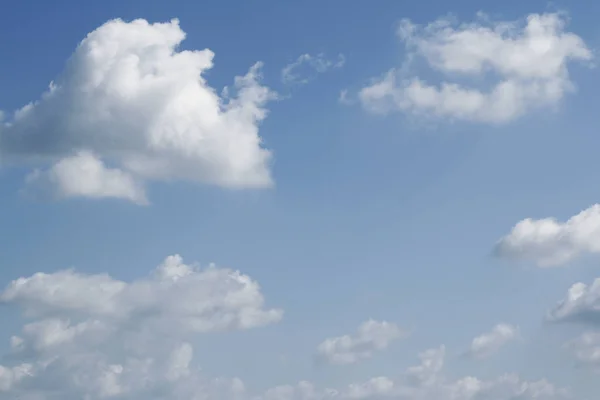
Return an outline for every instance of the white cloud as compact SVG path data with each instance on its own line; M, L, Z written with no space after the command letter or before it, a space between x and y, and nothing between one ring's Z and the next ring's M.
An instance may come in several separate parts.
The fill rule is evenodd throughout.
M586 332L577 338L567 343L566 347L571 351L578 363L600 372L600 332Z
M444 365L446 351L445 346L441 346L438 348L429 349L419 354L420 364L416 366L409 367L407 373L408 380L414 385L420 386L430 386L434 385L438 377L438 376Z
M600 253L600 204L596 204L572 217L565 222L560 222L553 218L546 218L537 220L529 218L523 220L516 224L509 234L500 239L496 246L495 251L498 256L513 259L531 260L541 267L546 267L563 265L583 253Z
M92 399L108 398L131 399L198 399L202 398L231 399L242 398L245 388L239 379L206 379L193 364L194 349L187 340L198 334L233 329L248 329L276 322L283 316L280 310L264 308L264 300L257 283L239 272L214 266L202 269L184 264L179 256L170 256L146 278L127 283L105 275L89 275L66 270L48 274L40 273L13 281L0 295L2 302L15 305L22 309L25 317L34 320L24 325L20 334L11 338L11 353L4 359L13 361L14 366L0 366L0 399Z
M315 78L315 74L324 73L332 69L337 69L343 67L345 63L345 55L339 54L336 60L332 60L325 57L324 54L319 54L314 56L307 53L299 56L296 61L285 66L281 72L281 78L283 83L290 84L305 84Z
M378 113L395 111L460 120L490 123L505 123L515 119L531 110L556 106L566 93L574 90L574 86L570 79L567 66L571 61L589 61L594 57L582 39L573 33L565 31L567 21L563 13L530 14L525 21L493 22L484 15L479 15L478 21L466 24L456 24L451 18L440 19L424 27L412 24L409 20L402 20L397 36L406 44L408 64L400 68L394 68L360 91L359 98L366 110ZM420 77L408 74L410 63L416 59L423 59L434 70L446 77L439 85L430 84ZM473 86L465 86L464 81L470 77ZM490 89L481 87L489 85L492 80Z
M411 367L403 374L395 379L384 376L374 377L363 382L352 383L339 389L329 389L318 390L311 384L307 382L301 382L296 386L287 385L278 387L271 390L261 399L268 400L327 400L331 399L356 400L372 400L391 399L414 400L438 400L442 399L463 400L506 400L510 399L529 400L557 400L570 398L568 392L555 386L544 379L531 382L513 374L506 374L494 379L484 380L469 376L456 380L447 379L442 373L445 351L443 346L420 353L421 362L418 366Z
M478 336L473 339L467 353L468 356L475 358L486 358L496 353L502 347L509 342L517 337L518 333L518 328L508 324L501 323L496 325L490 332L487 332Z
M367 320L360 325L355 335L345 335L326 339L318 346L317 351L318 355L329 362L335 364L350 364L355 363L362 359L370 358L374 352L382 350L388 347L391 342L400 338L405 334L397 325L384 321Z
M64 158L56 163L47 171L36 170L27 177L26 182L36 188L46 187L58 197L119 198L125 199L138 204L148 204L144 188L128 173L118 169L107 168L102 161L93 154L87 151L81 151L73 156Z
M282 311L277 309L264 309L264 299L256 282L240 272L213 266L202 269L184 264L180 255L168 256L150 277L129 283L117 280L107 275L86 275L68 269L49 274L40 273L13 281L0 295L0 300L6 303L13 303L22 307L26 315L42 319L41 325L27 325L24 332L31 337L43 336L43 340L48 340L48 334L60 335L69 341L82 331L111 329L117 324L145 330L149 329L177 333L220 331L230 329L247 329L275 322L282 318ZM73 325L60 320L65 314L82 323Z
M543 380L529 382L515 375L504 375L495 379L483 380L469 376L456 380L446 378L443 373L445 346L426 350L419 355L420 362L396 378L379 376L337 388L317 388L312 382L302 381L295 385L276 386L258 395L249 393L244 383L238 378L210 378L198 368L189 333L213 332L224 329L243 329L276 321L282 314L262 309L263 300L256 283L234 271L213 267L201 270L184 265L177 256L171 256L150 277L129 283L116 280L106 275L87 275L66 271L49 274L38 274L12 282L2 294L2 301L19 306L32 321L25 324L20 335L11 339L11 351L2 362L10 361L15 366L0 366L0 399L44 400L115 399L127 400L158 399L205 400L354 400L387 398L410 400L504 400L518 398L522 400L553 400L566 399L566 392Z
M596 325L600 323L600 277L589 286L584 283L580 282L573 284L569 289L565 298L558 302L556 306L549 312L547 318L551 321L559 322L564 321L573 321L588 324Z
M209 50L179 51L178 47L185 37L177 21L151 24L142 19L129 22L113 19L92 32L79 44L63 72L40 99L23 107L0 124L1 150L4 163L52 164L49 170L41 173L43 182L56 183L58 193L64 196L119 197L139 203L146 202L141 183L150 180L179 180L216 185L229 188L262 188L272 186L270 170L271 153L262 147L258 124L267 117L266 103L276 95L259 83L261 63L254 65L245 76L235 78L236 97L219 97L203 77L213 66L214 53ZM83 164L87 166L74 172L75 166Z

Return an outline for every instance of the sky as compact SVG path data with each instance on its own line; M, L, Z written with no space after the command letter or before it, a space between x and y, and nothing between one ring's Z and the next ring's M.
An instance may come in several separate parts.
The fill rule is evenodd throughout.
M0 16L0 308L0 400L108 399L223 400L593 400L600 387L600 282L597 267L600 254L600 205L597 95L600 4L594 2L488 1L359 2L306 0L293 2L109 0L98 2L24 0L8 2Z

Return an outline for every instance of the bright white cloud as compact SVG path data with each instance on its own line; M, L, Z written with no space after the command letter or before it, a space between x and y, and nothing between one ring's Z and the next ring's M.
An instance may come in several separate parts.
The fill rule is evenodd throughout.
M27 177L27 183L38 189L46 188L57 197L119 198L126 199L138 204L148 204L144 189L130 174L119 169L107 168L102 161L88 151L81 151L73 156L64 158L56 163L47 171L36 170Z
M324 73L332 69L337 69L343 67L345 63L345 57L341 54L334 60L326 58L323 53L314 56L307 53L299 56L296 61L285 66L281 72L281 78L283 83L290 84L305 84L314 79L316 74Z
M320 357L333 364L350 364L355 363L362 359L370 358L374 352L382 350L388 347L391 342L400 338L406 333L396 325L385 321L368 320L360 325L355 335L345 335L326 339L317 347L317 352Z
M600 324L600 277L589 286L584 283L580 282L573 284L569 289L564 299L558 302L556 306L549 312L547 317L551 321L561 322L562 321L572 321L595 325Z
M142 19L129 22L113 19L87 35L70 58L65 69L40 99L23 107L0 124L1 150L4 163L20 163L51 164L49 170L39 173L43 178L32 181L54 183L61 196L118 197L139 203L146 202L141 182L152 180L178 180L210 184L231 188L263 188L272 185L269 166L272 153L262 147L258 124L267 116L266 103L276 95L259 83L261 63L254 65L245 76L234 78L235 97L219 97L203 77L213 66L213 52L209 50L179 51L178 47L185 38L178 21L151 24Z
M495 379L483 380L469 376L456 380L443 376L445 346L424 351L419 356L421 362L396 378L381 376L335 388L319 388L307 381L274 387L258 395L249 393L244 383L238 378L210 378L198 368L190 334L227 329L244 329L274 322L281 317L281 312L264 309L262 296L256 283L238 272L212 267L203 270L185 265L178 256L170 256L147 278L128 283L103 275L87 275L68 270L49 274L40 273L13 281L2 293L2 301L21 307L28 322L23 327L20 334L12 337L10 354L5 359L14 365L0 366L0 399L44 400L115 399L128 400L155 399L206 400L354 400L387 398L409 400L505 400L509 399L534 400L553 400L566 399L566 392L543 380L529 382L515 375L505 375ZM371 323L371 331L376 330L384 337L389 337L379 325Z
M473 339L467 353L468 356L475 358L486 358L494 354L502 348L506 344L516 338L518 334L518 328L508 324L501 323L496 325L490 332L487 332L478 336Z
M513 120L531 110L556 106L566 93L574 90L567 67L571 61L590 61L594 57L582 39L573 33L565 31L567 21L563 13L530 14L525 21L493 22L485 15L480 15L476 22L465 24L457 24L451 19L440 19L423 27L413 24L408 20L402 20L397 36L406 44L408 64L400 68L394 68L360 91L359 98L366 109L378 113L396 111L451 119L489 123L505 123ZM439 85L431 84L418 76L408 74L410 62L421 58L434 70L446 77ZM470 78L473 83L471 87L463 83Z
M537 220L529 218L523 220L516 224L508 235L500 239L495 248L496 255L507 258L532 261L541 267L546 267L562 265L572 260L579 255L585 253L600 253L600 204L596 204L572 217L565 222L560 222L553 218L546 218Z
M264 308L264 300L257 282L239 272L214 266L202 269L184 264L180 256L170 256L146 278L130 282L117 280L107 275L89 275L66 270L49 274L41 273L12 281L0 295L1 302L18 306L31 321L24 325L20 334L11 338L11 352L8 358L15 366L0 366L0 399L93 399L108 398L131 399L198 399L202 398L229 399L242 398L245 388L239 379L205 379L192 364L194 349L187 340L198 334L234 329L248 329L276 322L282 317L282 310Z
M282 316L282 311L277 309L264 309L264 299L256 282L240 272L213 266L202 269L184 264L180 255L168 256L150 277L129 283L115 279L107 275L85 275L68 269L49 274L40 273L13 281L0 295L0 300L6 303L13 303L22 307L26 315L43 319L40 325L26 325L25 333L35 336L41 334L47 341L47 334L64 335L69 340L83 331L112 329L115 325L125 324L132 327L177 333L218 331L232 329L246 329L264 325L278 321ZM80 321L75 326L60 320L66 313L71 317L71 322Z

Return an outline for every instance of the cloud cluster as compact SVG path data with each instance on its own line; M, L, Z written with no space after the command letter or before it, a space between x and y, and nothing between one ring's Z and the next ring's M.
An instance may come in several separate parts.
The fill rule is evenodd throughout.
M243 391L243 384L237 379L229 380L204 378L192 365L193 347L188 341L198 334L236 329L249 329L276 322L282 318L282 310L265 308L263 296L257 283L240 272L211 265L204 269L184 264L179 255L169 256L146 278L130 282L119 281L105 274L91 275L65 270L48 274L39 273L12 281L0 295L1 302L18 306L28 321L19 335L11 338L11 351L5 359L11 360L12 366L0 366L0 398L43 399L82 399L117 398L122 399L163 398L181 399L202 398L235 399L235 394Z
M193 350L189 343L183 343L166 352L159 350L145 353L145 358L125 348L111 354L112 358L84 346L65 348L51 347L43 354L51 358L43 365L36 367L30 364L23 364L12 369L0 368L0 399L18 395L22 399L98 399L102 398L135 399L165 399L264 400L349 400L372 399L434 400L443 399L466 400L504 400L518 398L524 400L556 400L569 398L566 390L558 388L545 380L529 382L513 374L507 374L491 380L483 380L470 376L455 380L448 379L442 374L446 350L443 346L420 353L420 364L409 368L405 373L396 378L382 376L374 377L363 382L351 383L344 387L319 389L312 382L302 381L295 385L283 385L270 388L260 395L250 395L241 379L211 379L203 377L199 370L192 366ZM121 356L124 349L128 357Z
M502 257L532 261L543 267L563 265L584 253L600 253L600 205L596 204L574 216L565 222L560 222L553 218L546 218L537 220L529 218L520 221L512 228L511 232L499 240L495 249L496 254Z
M564 15L558 13L530 14L525 21L494 22L482 13L474 23L457 24L452 18L443 18L424 26L415 25L410 20L402 20L397 34L407 47L407 64L400 68L394 68L360 91L359 100L366 109L378 113L396 111L459 120L498 124L511 121L531 110L556 106L567 92L574 90L567 67L571 61L586 62L593 58L592 53L581 38L573 33L565 31L567 21ZM430 84L418 76L409 76L410 62L421 59L446 78L438 85ZM471 86L465 85L465 81L472 82Z
M514 260L524 260L532 262L541 267L563 266L584 253L600 253L600 204L595 204L561 223L554 218L535 219L527 218L517 223L508 234L500 239L495 245L494 252L498 256ZM596 278L590 285L583 282L577 282L568 289L565 297L547 312L546 321L557 323L569 323L595 329L600 328L600 278ZM578 337L567 342L564 347L570 351L578 364L600 372L600 334L596 331L585 331Z
M29 317L57 319L68 313L71 322L82 320L83 325L69 325L69 329L95 329L110 324L126 325L138 329L171 332L206 332L233 329L247 329L278 321L282 316L282 311L277 309L264 309L264 299L256 282L239 272L210 265L205 270L186 265L178 254L166 258L149 277L129 283L117 280L107 275L84 275L68 269L49 274L40 273L13 281L0 295L0 301L19 305Z
M518 333L518 328L508 324L501 323L496 325L491 331L478 336L473 339L469 348L466 354L471 357L476 358L486 358L496 353L502 347L517 337Z
M507 374L491 380L481 380L475 377L467 376L456 380L448 379L443 375L443 368L446 348L442 347L430 349L420 354L420 364L409 368L405 373L395 378L383 376L375 377L362 382L352 383L341 389L331 389L317 390L310 382L301 382L295 386L287 385L274 388L267 392L262 399L267 400L327 400L331 399L350 400L378 400L382 399L423 400L438 400L442 399L463 400L506 400L510 399L531 400L556 400L569 398L568 392L553 385L545 380L529 382L513 374Z
M590 285L580 282L574 284L569 288L565 297L561 300L548 312L546 317L548 321L558 323L569 323L584 327L586 329L590 328L594 330L586 330L579 336L567 342L563 347L570 352L578 365L589 368L596 372L600 372L600 278L598 278Z
M326 339L318 346L317 351L318 356L330 363L337 364L352 364L357 362L362 359L370 358L374 352L382 350L388 347L391 342L400 338L406 333L396 325L386 321L381 321L369 320L362 323L359 327L355 335L345 335Z
M247 74L235 78L232 90L224 90L227 95L219 96L203 77L213 66L214 53L209 50L177 50L185 36L176 19L166 23L152 23L139 19L131 22L112 20L93 31L79 44L62 73L39 99L26 105L0 122L0 153L5 164L22 164L39 166L28 179L29 184L41 185L57 197L81 196L95 198L111 197L125 199L142 205L148 201L143 187L146 181L178 180L216 185L228 188L263 188L273 185L270 170L271 152L262 147L258 124L267 116L266 104L276 96L273 92L259 83L261 63L252 66Z
M337 69L343 67L346 61L345 56L341 54L334 60L326 58L324 54L318 54L314 56L310 54L306 53L301 55L293 62L285 66L281 72L281 79L284 84L305 84L314 79L316 74L321 74L333 69Z
M488 381L469 376L459 379L447 379L443 373L446 351L444 345L419 354L420 362L397 377L380 376L336 388L318 388L309 381L273 387L260 394L251 394L239 378L213 378L201 370L195 359L193 343L199 334L234 329L248 329L276 322L282 317L282 310L265 308L263 296L257 283L239 272L212 265L204 269L184 264L180 256L174 255L166 258L148 277L128 282L118 280L106 275L85 274L70 270L36 274L14 280L0 293L0 300L21 310L25 321L20 333L10 338L10 350L0 364L0 399L43 400L156 399L207 400L330 400L373 399L436 400L442 398L458 400L505 400L511 398L527 400L565 400L568 393L544 380L529 382L515 375L504 375ZM361 324L357 336L331 342L334 353L359 355L385 348L390 341L399 337L403 332L393 324L371 320Z

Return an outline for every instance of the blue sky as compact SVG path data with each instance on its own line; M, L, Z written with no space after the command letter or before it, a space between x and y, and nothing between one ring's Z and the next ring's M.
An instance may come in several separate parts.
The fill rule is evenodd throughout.
M11 124L0 127L2 158L0 273L4 316L0 331L5 356L0 363L0 399L102 398L191 398L187 391L213 393L194 379L241 378L251 399L310 399L296 392L293 397L264 393L271 388L309 380L318 389L337 388L340 398L391 398L424 400L446 396L462 377L475 376L491 388L457 400L563 399L557 388L535 397L534 389L522 392L499 378L509 372L530 383L544 378L581 400L594 398L599 360L582 357L600 346L600 340L564 345L598 329L597 322L582 317L600 309L591 286L586 301L581 300L551 322L546 318L575 282L593 283L600 244L600 220L594 210L568 225L563 222L599 201L596 91L600 84L594 62L600 36L595 18L597 3L430 1L412 4L397 1L363 2L261 2L107 1L85 4L67 0L59 2L23 1L10 5L1 16L0 108ZM165 23L176 17L186 37L175 51L211 49L215 65L201 75L217 94L258 61L264 62L260 84L279 94L279 99L263 104L268 113L260 122L242 122L249 136L255 125L263 147L273 152L267 169L274 185L257 188L245 164L234 170L240 153L224 151L225 173L200 157L180 166L174 153L153 153L175 166L157 174L152 168L130 168L121 154L138 151L101 142L106 128L127 136L129 123L145 137L134 116L110 117L102 129L81 127L82 142L60 134L63 126L37 109L33 126L18 122L11 113L42 96L53 79L75 94L83 62L65 70L66 62L86 36L114 18ZM123 337L105 336L100 345L72 338L56 346L33 345L51 330L36 333L23 327L32 321L54 321L115 323L118 317L63 303L63 299L95 305L116 299L94 299L94 281L60 281L53 273L70 267L84 275L107 274L114 280L129 282L142 280L169 255L180 254L187 266L199 262L198 283L207 264L241 271L259 284L266 303L255 310L282 309L283 317L248 328L238 321L217 328L227 293L215 293L216 311L201 316L212 329L173 328L168 338L193 345L192 375L149 392L136 386L140 376L126 372L130 366L109 351ZM575 34L589 53L552 54L561 64L555 72L545 70L527 47L522 65L507 65L511 49L483 57L488 73L472 77L464 67L433 67L425 46L434 43L424 30L404 42L395 34L402 19L424 26L452 14L457 30L468 31L475 24L501 29L496 21L517 21L513 32L518 38L530 13L569 21L557 31ZM525 93L513 114L492 115L485 104L465 111L449 97L429 109L402 84L389 88L386 99L401 96L388 113L370 112L364 89L376 84L393 67L400 78L411 53L418 59L407 74L439 87L446 81L485 92L503 79L517 84ZM44 135L71 152L88 149L103 164L100 178L119 170L142 186L148 205L139 205L120 179L109 191L105 177L92 193L81 188L90 177L69 172L69 183L55 166L71 155L54 154ZM77 369L96 376L107 363L124 367L113 391L104 392L106 381L79 387L63 364L46 370L35 363L49 356L69 360L69 354L88 354L101 348L108 358ZM280 72L304 53L323 62L344 55L344 65L317 72L306 62L300 71L315 77L306 84L285 84ZM411 383L410 367L419 364L417 353L445 345L444 369L433 374L432 382ZM168 307L161 305L161 295L144 303L165 320L213 294L202 284L180 304L174 290ZM490 357L476 357L468 351L473 339L504 323L516 330L506 337L490 336L500 346ZM394 391L375 385L359 396L348 386L384 376L396 381ZM574 88L556 96L528 92L531 84L570 83ZM49 107L59 122L71 121L79 97ZM130 318L161 341L160 330L132 305ZM380 322L372 336L354 336L362 323L371 319ZM42 195L30 196L27 178L37 168ZM318 349L320 342L347 334L350 338L330 351ZM335 363L333 352L359 353L357 362ZM135 356L160 359L162 352L151 346ZM9 340L14 334L24 337L25 356ZM33 365L24 379L13 369L24 363ZM32 135L25 149L14 140L18 134ZM519 230L518 222L531 217L534 230ZM222 135L241 126L224 119ZM238 149L250 158L258 155L256 146ZM47 282L35 283L35 272L49 273ZM12 281L20 277L31 278L20 290ZM341 91L348 90L352 105L340 102ZM232 394L208 394L209 398L233 399ZM123 103L135 109L146 97ZM59 384L44 392L49 376ZM230 185L233 175L249 177ZM142 334L120 327L122 335ZM481 10L492 22L476 19ZM126 40L131 30L113 40ZM400 394L408 385L414 394ZM77 292L69 283L87 288Z

